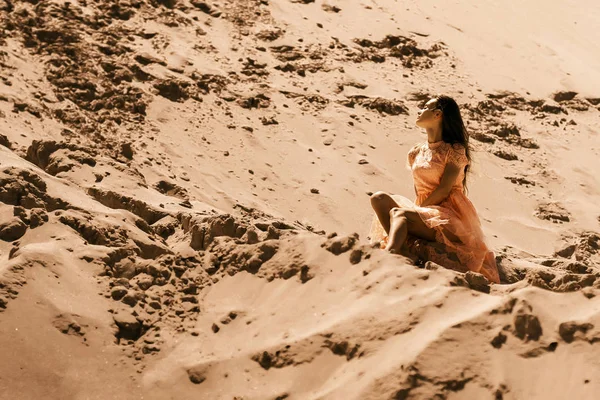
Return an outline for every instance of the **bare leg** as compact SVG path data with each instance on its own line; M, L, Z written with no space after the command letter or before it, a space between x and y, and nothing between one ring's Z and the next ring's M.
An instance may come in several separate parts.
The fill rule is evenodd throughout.
M392 208L389 213L390 219L391 221L389 235L389 239L386 250L396 254L402 254L404 249L406 240L408 233L408 221L403 210L399 208Z
M399 206L393 199L390 195L384 192L379 191L375 193L371 196L371 204L381 224L385 231L389 236L391 225L391 218L390 211L394 208L398 208Z
M399 208L394 208L389 211L391 225L389 235L389 240L386 249L391 252L405 255L409 252L406 246L406 240L409 233L414 236L430 241L435 241L435 231L424 224L417 212Z
M427 240L431 242L435 241L435 230L432 229L425 225L418 213L410 209L401 208L395 200L388 194L384 192L377 192L371 196L371 204L382 226L388 235L388 241L385 249L393 253L401 254L414 260L414 256L410 254L406 242L408 235ZM447 231L447 236L452 240L453 235Z

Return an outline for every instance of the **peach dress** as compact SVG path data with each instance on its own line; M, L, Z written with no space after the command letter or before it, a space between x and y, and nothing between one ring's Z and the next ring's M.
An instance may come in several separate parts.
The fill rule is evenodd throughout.
M472 271L481 273L491 282L499 283L499 277L494 255L486 246L480 220L474 207L463 191L464 167L469 163L463 145L440 142L417 144L408 153L408 166L412 172L417 195L414 203L400 195L391 195L399 206L416 211L426 225L435 230L435 243L409 236L407 243L410 251L425 261L432 261L444 267L462 272ZM461 171L448 197L438 204L425 207L419 206L438 186L447 163L459 166ZM380 242L383 249L387 243L387 236L376 215L371 226L370 238L372 242Z

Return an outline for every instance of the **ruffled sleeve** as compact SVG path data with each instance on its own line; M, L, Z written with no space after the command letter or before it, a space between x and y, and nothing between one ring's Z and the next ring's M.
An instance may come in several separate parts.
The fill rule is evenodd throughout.
M469 162L466 155L466 150L464 146L460 144L454 144L449 147L446 164L452 164L457 166L463 169Z
M417 144L408 152L407 163L407 167L409 170L411 169L416 157L420 150L421 146L421 144Z

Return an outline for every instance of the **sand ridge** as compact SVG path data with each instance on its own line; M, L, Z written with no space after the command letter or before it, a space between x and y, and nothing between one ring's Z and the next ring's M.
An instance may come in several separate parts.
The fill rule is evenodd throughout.
M418 3L261 0L208 2L194 0L72 1L4 1L0 1L0 298L0 390L0 398L147 399L182 398L239 399L297 399L563 398L568 395L590 400L600 387L598 372L600 260L600 182L594 172L598 156L600 90L585 75L600 57L585 35L555 34L549 28L558 14L578 22L575 32L590 30L600 9L591 3L585 16L578 7L546 5L547 15L529 24L517 10L500 9L490 2L437 9ZM413 124L418 106L440 91L457 98L470 133L475 163L468 188L498 262L502 285L491 285L479 273L458 274L428 262L423 269L369 245L367 235L372 214L367 196L380 189L411 197L413 188L405 166L407 149L425 138ZM513 27L498 40L501 18L487 23L480 16L492 13L509 18ZM565 54L579 54L588 67L575 66Z

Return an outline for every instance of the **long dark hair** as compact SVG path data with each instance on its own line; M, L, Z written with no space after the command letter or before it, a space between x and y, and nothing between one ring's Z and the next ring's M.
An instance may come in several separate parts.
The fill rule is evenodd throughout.
M463 186L465 194L467 191L467 174L470 170L471 158L469 143L469 136L460 113L459 106L453 98L445 95L440 95L435 97L437 100L437 106L436 108L441 110L443 115L442 120L442 140L447 143L452 144L458 143L464 146L466 151L466 156L469 162L465 167L464 172Z

